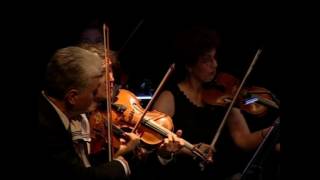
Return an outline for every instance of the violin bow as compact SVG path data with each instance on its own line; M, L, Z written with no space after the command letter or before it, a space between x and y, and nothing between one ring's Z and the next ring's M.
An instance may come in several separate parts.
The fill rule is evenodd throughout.
M119 50L118 49L118 54L120 54L124 48L128 43L129 41L137 31L144 21L144 19L142 19L130 34L126 41L125 41Z
M110 163L113 159L113 155L112 140L112 126L111 115L112 117L111 108L111 94L110 75L109 77L110 70L109 66L110 66L109 62L109 58L108 54L110 50L109 47L109 28L104 23L103 26L103 33L104 41L105 59L105 64L106 82L106 88L107 114L107 131L108 149L108 159Z
M251 72L253 67L262 51L262 49L258 49L258 50L255 55L254 58L251 63L247 71L238 88L224 116L222 122L221 122L217 131L211 143L211 147L214 149L215 149L215 145L221 133L223 127L226 122L227 118L230 113L233 106L240 93L240 91L242 88L247 78Z
M175 67L175 63L171 64L167 72L158 86L152 98L148 103L141 117L134 127L132 131L133 132L135 131L144 117L148 110L149 110L155 99L159 94L159 93L162 88L164 84L168 79L169 77L172 73Z

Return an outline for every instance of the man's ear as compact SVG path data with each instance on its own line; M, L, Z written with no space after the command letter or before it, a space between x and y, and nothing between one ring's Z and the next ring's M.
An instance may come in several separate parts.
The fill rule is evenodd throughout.
M66 101L70 104L73 105L75 104L78 98L79 92L79 91L75 89L72 89L68 91L65 96Z

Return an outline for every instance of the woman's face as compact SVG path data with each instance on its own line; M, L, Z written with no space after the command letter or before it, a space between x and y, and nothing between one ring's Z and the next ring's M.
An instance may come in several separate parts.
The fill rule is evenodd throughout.
M212 49L212 50L200 56L195 64L188 67L188 70L189 74L197 79L202 82L208 82L212 81L216 73L216 70L218 65L216 59L216 49Z

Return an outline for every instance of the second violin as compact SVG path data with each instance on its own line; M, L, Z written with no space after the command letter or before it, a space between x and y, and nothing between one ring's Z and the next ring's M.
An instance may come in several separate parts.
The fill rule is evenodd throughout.
M238 98L236 102L236 106L245 111L251 114L258 116L264 116L269 108L274 108L278 109L278 105L273 101L272 93L268 90L264 88L256 86L249 86L251 87L246 87L241 90ZM240 81L232 75L228 73L221 72L217 74L214 83L205 88L202 95L202 98L205 103L209 105L213 105L224 106L228 105L231 101L239 85Z

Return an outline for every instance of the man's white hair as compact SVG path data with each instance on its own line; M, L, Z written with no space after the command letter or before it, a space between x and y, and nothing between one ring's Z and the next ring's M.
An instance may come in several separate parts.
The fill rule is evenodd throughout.
M68 90L73 89L77 89L80 91L86 88L92 78L102 76L103 71L101 58L96 54L82 48L71 46L57 50L53 56L48 64L47 68L46 77L46 87L45 89L48 94L49 95L59 99L63 98Z

